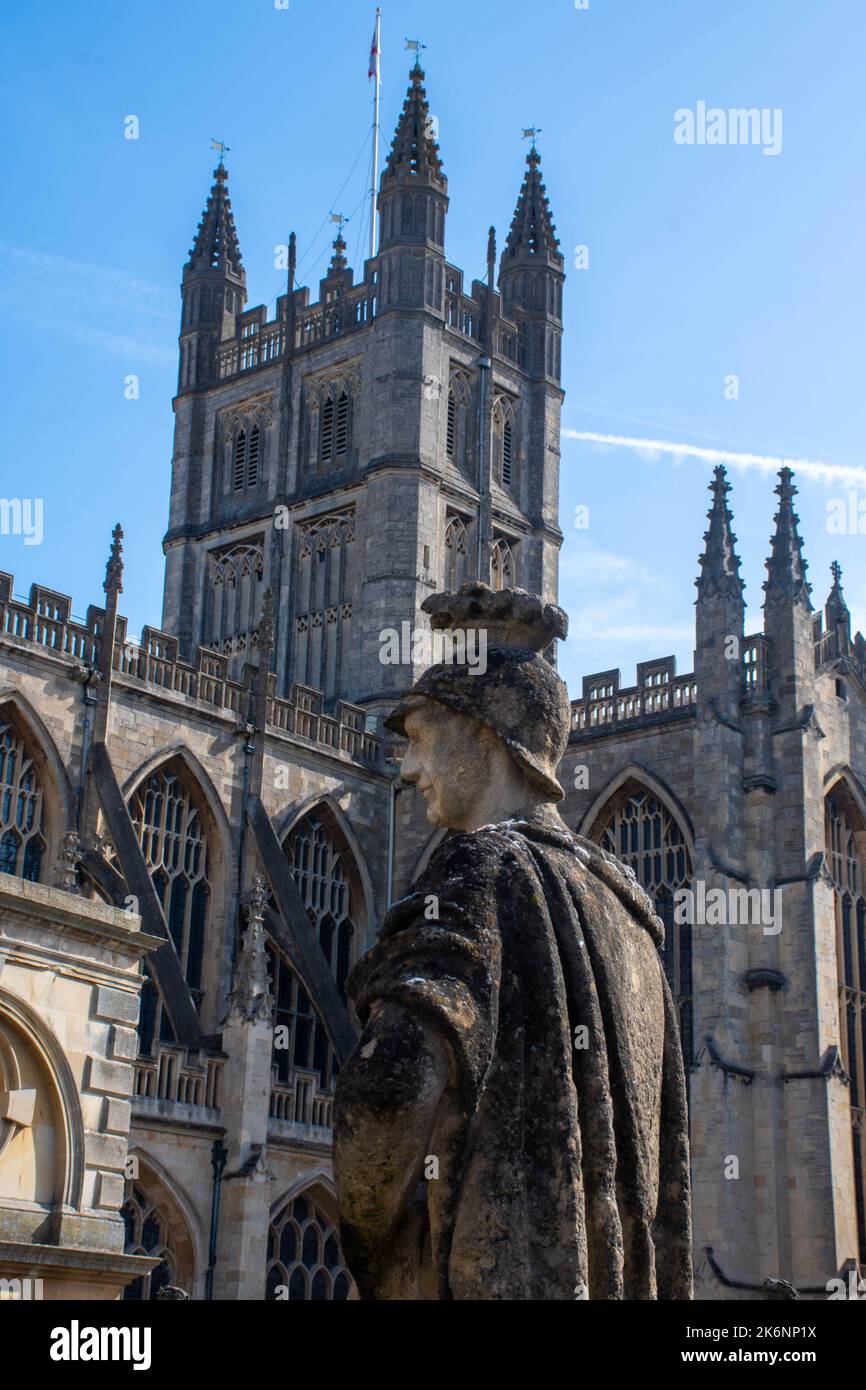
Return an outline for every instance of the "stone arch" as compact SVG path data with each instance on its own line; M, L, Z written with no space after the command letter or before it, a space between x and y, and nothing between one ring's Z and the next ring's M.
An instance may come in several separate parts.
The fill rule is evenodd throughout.
M16 994L0 983L0 1021L7 1019L12 1031L19 1033L35 1058L40 1070L48 1082L55 1122L56 1148L56 1184L52 1205L81 1209L85 1166L85 1133L78 1088L67 1058L54 1034L35 1010Z
M189 746L181 741L157 751L136 769L125 781L122 790L124 801L128 803L130 799L150 774L176 761L181 764L188 779L193 782L201 795L210 821L219 841L215 847L222 857L231 858L233 851L233 833L223 803L207 770Z
M640 764L632 763L617 773L597 796L577 827L577 833L589 839L595 839L603 816L607 818L616 810L616 804L610 803L624 802L630 794L630 789L636 784L649 791L660 800L677 823L685 840L690 860L694 863L694 833L691 819L681 801L666 783Z
M341 1249L336 1196L330 1176L320 1170L318 1174L307 1172L301 1175L271 1208L266 1256L266 1298L275 1299L279 1288L290 1290L289 1297L299 1301L343 1301L356 1292Z
M680 922L676 910L678 894L690 888L694 870L694 838L688 819L669 789L645 769L633 764L615 776L583 818L580 833L604 848L631 869L653 902L654 910L665 926L662 960L676 1008L686 1077L694 1064L694 1031L693 922Z
M271 1219L275 1216L294 1198L309 1191L314 1196L317 1189L321 1189L323 1196L322 1204L329 1216L336 1221L338 1214L338 1200L336 1187L330 1167L320 1165L313 1169L307 1169L298 1175L271 1205L270 1210Z
M233 926L235 918L236 884L233 868L235 860L232 830L220 798L209 775L196 756L183 742L156 752L125 781L122 792L127 807L151 775L158 773L174 774L179 777L200 817L208 854L207 882L209 901L202 960L201 987L207 1010L214 1011L222 997L227 983L233 947ZM148 996L143 993L142 1020L146 1017L145 1002ZM216 1014L208 1012L204 1020L210 1017L216 1028Z
M46 861L40 880L49 884L52 878L51 869L56 863L60 853L64 834L75 825L74 798L65 766L52 735L36 710L22 693L12 686L0 690L0 721L5 721L24 742L34 763L42 790L45 820Z
M365 938L375 920L375 897L369 870L356 834L345 813L330 793L323 795L317 793L288 809L283 815L277 828L277 834L280 844L284 846L292 832L303 818L320 808L323 816L338 836L342 838L349 852L352 872L356 875L358 903L363 912Z
M136 1146L129 1149L128 1157L138 1161L138 1176L128 1179L125 1206L134 1187L138 1187L164 1218L175 1261L173 1282L180 1286L194 1298L202 1296L207 1265L207 1239L201 1219L192 1200L182 1185L155 1157L142 1147Z
M866 793L860 780L848 764L837 764L825 775L823 787L825 798L834 794L839 786L843 783L846 794L856 810L861 822L860 830L866 829Z

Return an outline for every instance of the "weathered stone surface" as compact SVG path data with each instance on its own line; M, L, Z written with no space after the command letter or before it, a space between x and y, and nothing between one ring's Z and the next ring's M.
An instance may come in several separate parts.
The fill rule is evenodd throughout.
M466 668L432 668L396 715L410 742L402 776L425 794L429 819L452 830L411 890L388 914L380 941L356 967L348 984L363 1036L336 1084L335 1161L344 1249L362 1296L371 1299L679 1299L691 1297L689 1174L685 1085L673 1009L658 953L664 930L634 878L590 843L573 837L509 740L509 729L534 726L541 710L555 710L553 668L529 647L507 648L501 630L489 654L501 673L519 649L519 679L483 684ZM463 692L443 702L442 690Z

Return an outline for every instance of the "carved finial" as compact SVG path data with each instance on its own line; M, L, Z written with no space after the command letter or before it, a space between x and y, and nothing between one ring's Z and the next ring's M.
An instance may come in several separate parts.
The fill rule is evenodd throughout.
M112 543L109 558L107 563L104 590L109 597L117 595L122 592L122 579L124 566L122 557L124 533L121 526L118 522L112 532Z
M496 238L495 227L491 226L489 229L487 247L488 288L491 292L494 288L495 278L496 246Z
M267 882L260 874L256 874L248 906L248 924L242 940L236 964L233 988L227 1000L226 1022L240 1018L250 1022L262 1021L271 1022L273 1014L273 1003L265 944L264 913L268 897Z
M850 634L850 613L842 591L841 583L842 571L840 564L834 560L831 565L832 587L825 606L826 624L828 632L837 629L839 624L843 624Z

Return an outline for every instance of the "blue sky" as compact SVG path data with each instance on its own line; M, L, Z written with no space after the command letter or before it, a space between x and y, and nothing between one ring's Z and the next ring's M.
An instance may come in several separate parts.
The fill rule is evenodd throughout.
M394 2L383 4L383 127L388 140L407 85L406 36L420 37L451 199L448 258L481 279L488 224L506 234L523 170L522 126L540 125L543 168L567 264L561 517L563 529L561 600L573 622L561 665L575 696L581 675L619 664L631 684L635 661L675 652L682 670L691 669L694 590L712 460L674 452L675 445L828 464L829 476L801 469L799 506L816 604L827 595L830 559L839 556L855 623L866 625L866 536L827 534L827 502L855 491L866 500L864 452L866 106L861 97L866 10L861 0L734 0L716 7L693 0L594 0L582 11L571 0ZM319 230L364 143L371 119L367 61L375 7L352 0L291 0L287 11L268 0L152 0L146 5L80 1L66 6L18 6L5 20L2 264L3 495L44 497L44 542L0 535L0 568L14 573L19 594L34 580L72 594L77 614L99 600L111 526L125 523L127 570L122 604L133 632L160 619L163 535L167 519L180 273L212 180L211 136L227 141L232 196L252 304L272 301L282 285L272 249L294 227L305 280L316 285L332 229ZM762 573L774 508L774 473L759 462L730 469L751 630L759 627ZM757 146L682 146L674 143L674 112L706 106L782 109L782 152L769 157ZM365 155L339 197L340 211L352 213L366 192ZM567 432L667 442L667 450L588 442ZM347 228L350 258L359 269L364 233L360 212ZM571 519L578 504L589 506L590 528L577 532ZM124 377L140 376L140 399L124 399ZM589 247L589 269L572 269L575 246ZM140 140L124 139L124 117L140 119ZM725 399L725 377L739 377L739 399Z

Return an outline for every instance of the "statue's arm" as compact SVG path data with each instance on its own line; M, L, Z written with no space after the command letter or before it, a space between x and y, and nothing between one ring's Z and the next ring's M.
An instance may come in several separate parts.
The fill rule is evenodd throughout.
M381 1001L374 1004L358 1046L340 1075L335 1120L334 1167L340 1198L341 1229L346 1259L362 1285L374 1273L378 1255L385 1249L423 1174L423 1167L453 1070L450 1050L442 1036L417 1013L399 1002Z

